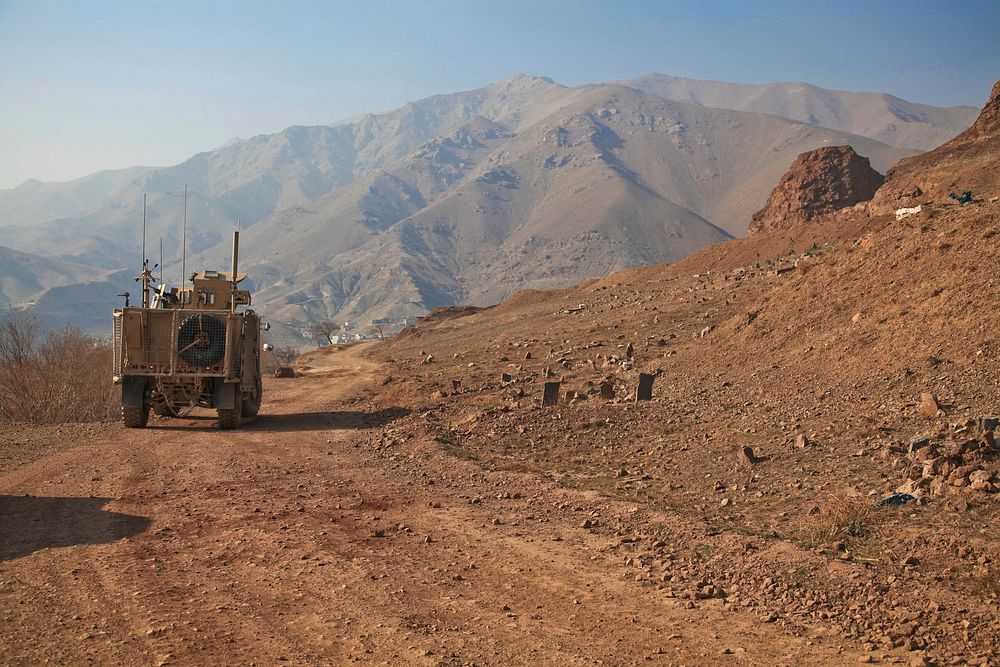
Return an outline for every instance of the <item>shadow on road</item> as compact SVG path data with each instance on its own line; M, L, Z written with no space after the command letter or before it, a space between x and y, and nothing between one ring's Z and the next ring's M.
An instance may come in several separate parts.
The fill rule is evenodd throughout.
M409 409L398 407L392 407L371 412L359 411L330 411L278 414L263 414L244 420L239 430L251 432L284 432L330 430L356 430L382 427L395 420L411 413ZM149 428L157 430L210 431L217 430L215 415L186 415L175 419L162 419L150 424Z
M410 409L393 407L371 412L359 411L343 411L299 413L275 415L258 415L254 420L243 425L241 429L252 431L270 431L279 432L312 430L365 429L382 427L395 420L410 414Z
M19 558L47 548L72 546L82 544L106 544L141 533L148 528L151 520L146 517L125 514L101 509L111 498L5 496L0 494L0 562Z

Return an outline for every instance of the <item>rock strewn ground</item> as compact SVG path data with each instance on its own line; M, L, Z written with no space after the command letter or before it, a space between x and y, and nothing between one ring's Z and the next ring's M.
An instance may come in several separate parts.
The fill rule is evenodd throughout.
M387 346L382 357L392 363L380 399L414 407L414 416L395 425L376 445L390 450L411 438L431 438L442 451L490 470L527 471L555 480L560 486L634 504L634 514L594 526L619 539L623 576L695 604L719 596L790 628L807 619L868 650L872 660L986 664L996 659L999 545L986 528L1000 521L1000 494L993 492L998 470L995 452L968 447L968 462L942 458L913 489L912 442L941 442L942 456L971 439L980 442L979 419L1000 412L1000 332L982 317L981 304L1000 301L1000 284L981 262L995 245L1000 206L938 204L898 223L888 218L869 219L861 229L829 223L810 227L811 241L755 265L735 261L774 241L768 237L729 244L671 267L649 267L555 292L524 292L490 310L419 325ZM636 403L631 399L640 372L655 373L654 401ZM905 489L920 491L920 502L876 508L875 500ZM543 382L562 380L560 406L540 408ZM924 393L934 393L938 411L922 410ZM611 384L618 398L600 400L601 386ZM744 447L752 448L753 463L738 457Z

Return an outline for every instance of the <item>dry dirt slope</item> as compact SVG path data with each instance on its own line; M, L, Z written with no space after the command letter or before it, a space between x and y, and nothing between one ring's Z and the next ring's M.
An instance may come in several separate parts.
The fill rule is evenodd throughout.
M993 664L1000 644L998 545L991 528L1000 521L998 454L993 433L1000 410L1000 334L990 315L1000 296L995 260L1000 230L1000 206L987 188L984 201L963 207L941 198L904 220L855 211L777 234L711 247L678 264L619 273L566 290L519 293L499 306L459 317L441 313L391 342L381 354L397 368L380 393L384 400L421 405L429 421L419 427L447 450L494 470L532 471L558 481L566 489L588 489L636 503L640 516L607 527L620 534L641 533L641 539L623 555L625 577L694 597L718 594L713 586L772 621L812 620L864 645L875 661L887 651L915 662ZM538 408L545 376L562 380L561 390L577 397L554 408ZM656 374L654 401L635 404L628 399L640 371ZM876 508L873 502L900 488L917 493L920 503ZM992 160L995 137L981 140L978 153ZM600 383L609 383L620 400L600 400ZM962 167L977 175L983 164L969 159ZM752 462L739 456L749 446Z

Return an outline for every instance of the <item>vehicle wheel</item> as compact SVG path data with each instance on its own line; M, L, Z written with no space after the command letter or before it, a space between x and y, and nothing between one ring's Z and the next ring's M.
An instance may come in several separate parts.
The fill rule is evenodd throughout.
M260 408L262 396L262 379L258 376L255 381L255 398L243 400L242 411L244 416L252 417L257 415Z
M237 401L234 409L217 409L218 417L218 425L220 429L233 429L239 427L242 416L242 401Z
M149 416L149 408L146 404L141 407L122 407L122 420L125 427L130 428L146 428Z

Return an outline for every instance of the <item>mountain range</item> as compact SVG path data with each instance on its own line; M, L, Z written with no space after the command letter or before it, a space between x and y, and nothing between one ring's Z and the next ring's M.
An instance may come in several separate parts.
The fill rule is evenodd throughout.
M294 329L315 318L352 319L415 315L452 303L494 303L519 288L563 286L627 267L678 260L711 243L744 235L751 216L797 154L822 146L850 145L879 171L964 131L975 118L976 109L920 106L885 95L831 91L800 84L745 85L694 81L654 75L625 82L564 87L546 78L516 75L480 89L430 97L382 114L370 114L331 126L291 127L279 133L233 141L172 167L102 172L67 184L28 183L0 194L0 244L19 251L5 255L19 281L0 282L0 302L33 302L52 324L71 320L95 331L106 328L107 314L139 263L143 194L147 195L147 254L156 262L162 237L166 282L178 282L185 184L188 188L188 269L229 266L229 233L238 219L243 230L240 267L252 276L256 309ZM89 270L74 284L71 271L51 271L31 256Z

